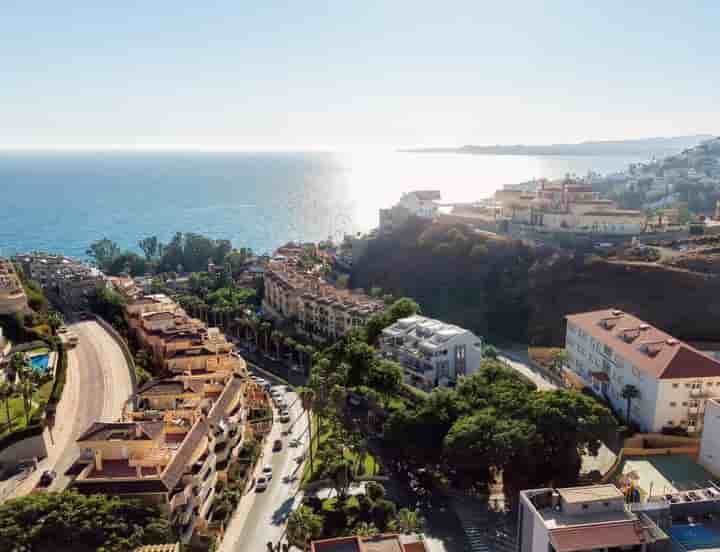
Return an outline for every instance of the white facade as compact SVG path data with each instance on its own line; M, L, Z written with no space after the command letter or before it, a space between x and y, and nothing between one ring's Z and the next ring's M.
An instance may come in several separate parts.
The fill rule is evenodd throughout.
M705 408L702 440L699 454L698 461L703 467L715 475L720 477L720 404L715 398L707 401Z
M438 206L436 202L441 198L439 191L414 191L402 195L398 205L408 209L412 215L423 218L433 218L438 213Z
M664 427L682 427L690 433L699 433L702 428L703 414L707 398L720 395L720 362L630 315L616 310L606 310L567 316L566 348L568 368L578 375L597 394L606 398L624 418L627 410L627 400L622 397L622 389L629 384L638 390L639 396L631 400L630 419L639 425L643 431L658 432Z
M472 374L478 370L482 356L482 339L467 329L417 315L402 319L383 330L381 345L382 352L402 364L405 370L406 382L424 390L429 390L437 386L453 386L459 377Z

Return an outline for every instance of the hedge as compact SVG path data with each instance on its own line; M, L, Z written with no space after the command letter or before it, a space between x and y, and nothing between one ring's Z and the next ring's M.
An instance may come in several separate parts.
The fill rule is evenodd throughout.
M0 438L0 451L24 439L42 434L44 429L42 425L38 424L27 426L25 428L14 431L6 435L2 438Z
M58 361L55 372L55 376L53 386L48 400L47 407L53 407L60 401L66 380L67 376L67 353L64 345L60 345L58 349Z

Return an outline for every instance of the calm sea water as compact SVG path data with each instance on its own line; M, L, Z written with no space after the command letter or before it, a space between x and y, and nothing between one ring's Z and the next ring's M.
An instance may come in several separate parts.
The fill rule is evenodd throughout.
M480 156L448 154L364 153L150 153L84 152L80 153L0 153L0 255L38 249L82 257L91 241L105 236L118 242L121 246L134 248L138 240L151 234L168 241L176 231L197 232L266 252L289 240L317 240L369 229L377 225L379 208L393 205L404 191L427 188L441 189L444 201L464 201L485 198L503 185L540 177L558 177L568 173L585 174L589 170L608 172L620 170L640 157L564 157Z

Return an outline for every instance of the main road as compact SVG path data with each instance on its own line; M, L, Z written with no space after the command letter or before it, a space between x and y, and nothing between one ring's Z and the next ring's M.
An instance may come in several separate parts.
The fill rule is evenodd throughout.
M288 391L285 397L290 406L291 422L287 424L275 422L266 442L255 476L257 478L263 466L272 465L273 476L267 489L263 491L256 491L253 487L241 500L228 526L220 548L220 552L266 552L268 540L277 545L284 533L287 517L296 506L299 499L299 483L302 476L302 465L295 460L302 454L306 453L309 440L307 422L296 393ZM273 442L278 439L283 442L282 451L272 452ZM298 447L290 447L289 442L295 438L300 439L301 443ZM298 479L287 483L283 478L294 475ZM291 428L290 434L286 436L281 433ZM277 410L273 415L277 421Z
M20 496L30 491L37 483L43 471L53 470L58 474L50 489L61 490L67 486L70 480L64 473L78 457L79 450L75 440L95 421L115 421L121 416L123 406L133 391L129 366L120 346L106 330L96 321L81 321L69 326L70 330L78 335L79 341L76 347L69 350L66 382L61 400L56 411L54 428L47 432L48 457L40 462L38 468L14 491L14 496Z

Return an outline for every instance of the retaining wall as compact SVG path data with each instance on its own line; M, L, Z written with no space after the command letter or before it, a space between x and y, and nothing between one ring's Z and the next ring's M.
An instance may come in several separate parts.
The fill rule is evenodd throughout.
M114 328L100 316L95 316L95 320L110 334L120 347L127 363L130 369L129 372L133 393L137 392L137 378L135 370L134 358L126 342Z

